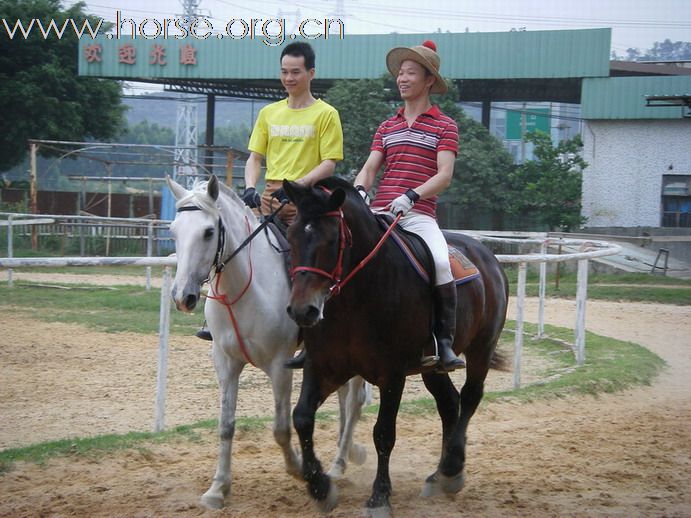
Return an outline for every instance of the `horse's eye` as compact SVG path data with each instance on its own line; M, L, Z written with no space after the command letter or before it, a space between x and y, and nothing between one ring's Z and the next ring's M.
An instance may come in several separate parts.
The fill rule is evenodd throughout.
M214 234L214 228L207 228L204 233L204 239L208 240L212 238Z

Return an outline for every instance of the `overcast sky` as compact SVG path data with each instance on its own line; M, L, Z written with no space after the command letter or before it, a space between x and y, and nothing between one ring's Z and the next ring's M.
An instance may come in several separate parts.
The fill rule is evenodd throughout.
M286 18L287 27L297 19L336 17L342 18L346 34L415 33L433 32L438 30L454 32L499 32L514 29L547 30L612 27L612 50L623 56L629 47L650 48L654 42L668 38L674 41L691 41L691 0L433 0L429 2L418 0L302 0L295 2L276 0L199 0L199 11L215 25L224 26L229 20L258 18L265 19ZM115 11L120 10L123 16L139 21L149 17L161 20L183 13L182 0L87 0L87 11L110 21L115 21Z

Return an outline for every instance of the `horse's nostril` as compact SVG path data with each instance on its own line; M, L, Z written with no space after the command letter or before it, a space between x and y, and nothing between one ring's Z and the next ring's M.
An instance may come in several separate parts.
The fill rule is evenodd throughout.
M186 296L184 302L186 307L191 310L195 308L197 301L197 296L191 294Z
M311 322L317 322L319 318L320 314L320 312L318 308L314 306L309 306L309 307L306 313L306 319Z

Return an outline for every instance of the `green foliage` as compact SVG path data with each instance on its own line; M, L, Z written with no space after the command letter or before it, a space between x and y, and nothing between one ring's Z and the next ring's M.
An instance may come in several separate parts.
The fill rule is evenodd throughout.
M126 127L120 137L118 142L132 144L163 145L175 145L175 136L174 131L170 128L159 125L155 123L149 123L146 119L133 126Z
M441 196L441 200L452 204L464 211L493 210L498 211L507 205L511 193L507 188L507 179L514 168L512 156L504 149L502 142L490 133L482 124L467 116L454 100L458 98L458 91L455 85L450 84L447 93L434 99L443 112L456 120L459 131L459 150L454 169L454 177L450 186Z
M637 48L631 48L627 49L626 56L620 56L613 52L612 58L618 60L643 61L674 61L691 60L691 42L685 41L680 41L672 42L669 38L661 42L654 42L653 47L644 51Z
M394 108L387 100L387 95L384 78L369 80L346 80L338 81L327 92L325 100L339 111L344 137L344 160L337 165L336 173L351 179L359 172L369 155L372 139L380 123L391 116L394 112Z
M511 175L511 182L514 195L511 200L510 209L515 212L532 211L538 214L541 221L552 230L570 231L580 228L585 221L581 216L581 190L582 170L588 165L579 155L582 145L579 135L568 141L563 141L554 146L549 135L539 131L527 133L525 140L534 144L535 159L527 161L515 168Z
M53 32L45 39L39 30L33 30L25 40L19 30L11 40L6 34L0 39L0 109L3 121L12 121L12 124L4 124L0 133L0 171L4 171L21 162L27 154L27 140L31 138L62 140L108 139L117 135L123 125L124 107L120 103L121 86L115 81L77 76L78 50L79 41L69 26L60 39ZM19 18L27 28L32 18L40 19L46 28L52 19L60 27L69 17L79 23L87 17L95 28L99 19L84 13L85 3L78 2L66 10L62 10L59 0L0 0L0 18L5 18L12 27Z
M245 124L237 126L227 126L215 128L214 135L215 145L220 146L230 147L238 150L247 151L247 148L251 132L251 128ZM201 135L201 140L205 140L205 135Z

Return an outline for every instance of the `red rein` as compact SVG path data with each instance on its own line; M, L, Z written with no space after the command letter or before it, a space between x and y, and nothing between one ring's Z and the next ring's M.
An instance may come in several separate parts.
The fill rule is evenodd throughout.
M246 285L237 297L233 301L229 301L227 295L219 292L219 285L222 272L217 273L215 277L215 282L210 284L211 292L207 297L225 306L227 310L237 338L239 347L244 357L251 365L256 366L253 362L249 355L248 349L243 338L233 311L232 306L238 302L246 293L252 281L253 271L251 257L251 240L248 247L249 259L249 275ZM246 217L246 222L249 234L250 228L249 221Z
M325 213L323 216L328 217L339 217L339 250L337 262L331 273L319 268L304 266L295 267L291 269L291 276L293 280L297 272L308 272L318 274L331 280L333 284L330 288L330 292L329 297L338 295L345 285L351 280L353 276L365 266L377 253L398 223L402 215L398 215L373 249L344 279L341 279L343 271L343 259L345 247L352 245L352 234L345 220L342 210Z

